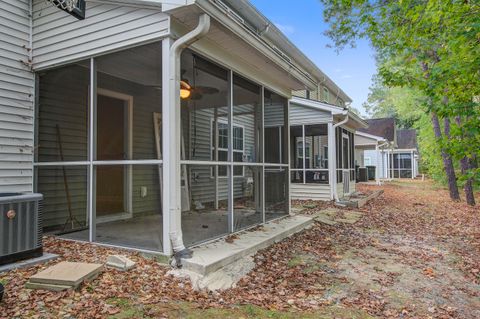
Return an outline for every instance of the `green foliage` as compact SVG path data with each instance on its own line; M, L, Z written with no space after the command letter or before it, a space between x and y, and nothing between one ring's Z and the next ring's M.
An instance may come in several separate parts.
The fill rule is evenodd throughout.
M374 85L370 88L370 92L366 103L363 105L367 111L368 115L373 118L394 117L399 128L412 128L419 119L426 115L425 108L426 101L424 96L417 90L406 87L386 87L377 76L374 81Z
M325 6L324 16L330 27L326 33L333 41L335 47L340 50L346 46L354 46L357 38L368 38L376 51L378 59L378 80L373 89L366 107L371 114L389 116L395 116L403 126L416 126L420 128L420 142L424 163L428 161L429 169L434 176L441 175L440 149L445 150L457 162L466 157L475 162L480 156L480 2L476 0L401 0L397 1L375 0L321 0ZM450 135L438 140L424 128L432 126L429 122L431 112L442 118L450 118L452 125ZM478 165L469 169L459 180L464 181L469 178L480 179Z
M422 173L426 173L440 183L445 184L446 180L439 146L435 138L431 123L431 120L426 111L426 99L419 91L406 87L387 87L377 77L372 87L367 101L364 105L370 116L374 118L389 117L395 117L397 124L400 128L413 128L417 130L418 138L417 140L421 156L420 159L420 166Z

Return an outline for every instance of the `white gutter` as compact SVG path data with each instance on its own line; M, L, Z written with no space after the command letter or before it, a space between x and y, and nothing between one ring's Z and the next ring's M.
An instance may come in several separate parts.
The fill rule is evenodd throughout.
M336 156L336 128L348 122L349 119L348 110L345 114L345 118L341 121L333 125L333 133L331 137L333 141L333 143L331 140L331 144L333 147L333 154L335 154L335 160L332 160L333 173L332 176L332 187L334 200L338 202L339 200L337 188L337 177Z
M169 201L170 227L169 235L172 246L173 252L178 264L181 258L187 258L191 257L191 253L184 245L181 224L181 167L180 163L181 157L180 144L181 146L180 109L181 105L180 100L180 56L183 49L184 49L208 33L210 29L210 16L206 14L202 14L199 18L198 26L193 30L184 35L175 41L170 48L169 59L169 86L168 90L169 94L169 105L165 105L169 110L170 130L169 143L172 143L171 154L169 154L168 177L170 181Z

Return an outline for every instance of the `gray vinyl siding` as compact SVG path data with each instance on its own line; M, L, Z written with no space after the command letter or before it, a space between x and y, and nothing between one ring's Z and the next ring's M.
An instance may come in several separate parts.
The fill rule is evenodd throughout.
M33 187L32 173L33 169L33 121L34 113L33 109L34 93L34 75L28 66L30 41L30 22L29 15L30 5L28 0L0 0L0 192L31 192Z
M54 7L49 3L43 0L33 0L33 54L34 68L38 69L74 61L142 43L150 42L168 35L170 22L168 15L164 14L160 10L140 8L132 6L123 6L87 1L86 20L78 20L65 12Z
M265 105L265 109L264 126L267 127L271 127L284 126L285 124L285 113L286 113L285 109L282 104L273 104L269 105Z
M291 195L291 199L296 200L320 200L327 201L331 200L330 185L314 184L301 184L291 183L290 188Z
M359 135L355 135L355 144L358 145L362 145L371 144L373 148L374 148L377 143L377 140L370 138Z
M39 132L38 136L39 152L38 157L40 161L60 161L56 129L58 123L61 129L63 151L65 160L70 161L86 160L87 150L88 69L78 66L72 66L72 70L77 76L73 77L66 75L69 81L63 80L60 76L61 70L52 71L41 77L40 84L39 113L38 120ZM156 159L156 152L153 119L153 112L161 112L161 92L153 88L146 88L137 84L102 74L98 74L98 87L105 89L133 96L133 131L132 150L134 159ZM62 225L68 216L65 188L62 171L59 167L38 169L38 191L44 194L44 227L50 227ZM161 206L158 167L153 165L146 166L133 166L132 195L133 215L146 214L156 214L161 212ZM67 181L69 188L74 216L81 221L85 221L87 200L86 167L67 168ZM142 186L147 187L147 195L144 199L140 195Z
M329 112L312 108L298 105L291 103L290 106L289 118L291 126L295 125L308 124L316 124L327 123L333 121L333 115Z

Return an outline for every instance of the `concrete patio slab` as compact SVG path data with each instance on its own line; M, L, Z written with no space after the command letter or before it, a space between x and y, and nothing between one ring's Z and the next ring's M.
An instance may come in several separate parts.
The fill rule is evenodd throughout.
M1 266L0 269L0 273L16 269L25 268L33 266L38 264L47 262L55 259L59 256L55 254L45 253L42 256L35 258L25 260L18 262L5 265Z
M223 267L268 246L304 229L315 222L311 217L303 216L290 216L285 218L264 224L260 229L252 231L245 231L235 235L233 242L228 242L224 239L203 245L193 249L193 257L190 259L182 259L182 265L185 270L192 271L204 276L214 272Z
M104 265L100 264L77 263L71 262L61 262L51 267L50 267L43 271L38 273L30 278L29 283L38 286L45 284L42 288L47 289L50 285L70 287L75 289L85 280L95 278L102 270Z

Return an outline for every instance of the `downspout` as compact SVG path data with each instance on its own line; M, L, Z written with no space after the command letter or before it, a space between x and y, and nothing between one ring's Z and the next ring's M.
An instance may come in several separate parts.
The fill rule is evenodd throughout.
M377 185L381 185L380 176L380 167L379 163L381 160L383 164L383 160L382 156L383 152L380 151L381 148L382 150L384 146L388 145L388 142L386 141L376 147L377 151L377 155L376 153L377 159L377 165L378 169L376 169L377 177Z
M332 144L333 146L333 154L335 154L335 159L332 163L333 171L332 186L334 198L337 203L339 200L337 188L337 169L336 164L337 166L336 156L337 152L336 151L336 140L337 142L336 135L336 128L348 122L349 119L348 110L346 114L345 112L345 118L341 121L333 125L333 138L334 140Z
M210 16L206 14L201 14L197 27L175 41L170 48L169 61L169 71L170 75L169 86L169 107L173 108L173 112L174 122L170 124L174 126L174 133L169 142L174 144L174 151L169 160L171 160L170 181L174 181L169 194L169 198L170 230L169 234L174 256L179 266L181 258L191 258L192 252L186 248L183 241L183 237L181 225L181 156L181 130L180 109L181 105L180 100L180 56L182 51L187 47L207 34L210 28Z

